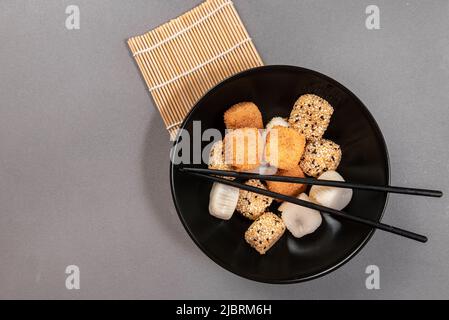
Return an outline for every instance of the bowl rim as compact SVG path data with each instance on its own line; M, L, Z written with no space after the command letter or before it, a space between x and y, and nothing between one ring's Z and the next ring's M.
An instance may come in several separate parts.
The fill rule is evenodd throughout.
M171 192L174 205L178 216L184 228L197 247L208 257L225 270L243 278L262 283L271 284L291 284L304 282L316 279L324 276L336 270L341 267L357 255L361 250L367 244L374 234L377 229L371 229L367 235L357 247L348 255L336 264L327 268L322 271L312 275L295 279L282 279L278 280L268 279L243 272L232 270L227 263L210 252L197 240L184 219L181 213L178 202L175 196L175 188L173 178L173 173L175 166L172 161L172 157L170 155L169 175ZM377 132L384 150L385 150L385 155L387 174L387 183L389 184L391 179L390 160L387 145L384 137L377 122L369 110L361 100L350 90L339 82L328 76L317 71L297 66L287 65L266 65L245 70L229 77L220 82L205 93L195 104L188 113L178 129L183 129L190 120L194 112L199 106L201 102L219 88L234 80L262 70L285 70L306 72L314 74L331 82L346 92L362 106L362 110L369 119L374 128ZM389 194L387 192L384 205L378 221L381 221L385 213L389 199ZM172 144L173 149L180 137L180 132L179 130Z

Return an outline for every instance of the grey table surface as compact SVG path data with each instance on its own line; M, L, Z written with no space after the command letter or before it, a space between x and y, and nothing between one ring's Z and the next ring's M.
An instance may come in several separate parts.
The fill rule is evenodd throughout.
M383 221L429 235L430 241L424 245L379 231L355 258L335 272L314 281L295 285L266 285L240 278L216 265L199 250L184 231L172 204L168 175L170 140L125 43L128 37L142 33L190 9L201 1L111 0L40 0L0 0L0 298L63 298L258 299L362 299L449 298L448 198L437 199L391 196ZM235 4L265 63L298 65L325 73L347 86L368 106L385 135L391 159L392 184L449 189L448 109L449 77L449 1L303 1L235 0ZM65 267L74 264L80 268L80 290L66 290ZM66 6L79 5L81 22L80 30L66 30ZM375 3L380 9L380 30L367 30L365 7ZM367 290L365 268L373 264L380 268L380 290Z

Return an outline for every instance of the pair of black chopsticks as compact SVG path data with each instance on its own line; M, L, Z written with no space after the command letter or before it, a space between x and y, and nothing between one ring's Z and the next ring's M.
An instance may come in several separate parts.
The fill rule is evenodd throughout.
M377 186L326 180L320 180L312 178L307 178L291 177L271 175L262 175L251 173L247 173L232 171L217 170L188 167L179 167L179 170L200 178L220 183L285 201L295 204L313 209L352 221L395 234L424 243L427 242L427 237L416 233L378 222L373 221L348 214L342 211L337 210L317 204L252 186L218 177L219 176L233 177L240 179L256 179L263 180L326 186L355 189L376 191L393 193L414 195L432 197L442 197L443 193L437 190L433 190L410 188L390 186Z

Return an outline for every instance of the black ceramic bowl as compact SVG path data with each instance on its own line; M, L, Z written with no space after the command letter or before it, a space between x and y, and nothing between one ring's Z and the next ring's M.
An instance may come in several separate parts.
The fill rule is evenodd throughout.
M244 233L252 222L235 213L229 221L222 221L209 215L208 206L211 183L188 175L179 171L176 165L171 164L170 172L172 195L179 216L187 232L204 253L222 267L240 276L261 282L276 283L293 283L312 279L323 275L334 270L352 258L367 242L375 231L371 228L352 222L337 219L326 214L323 215L323 223L314 233L299 239L294 238L288 231L265 255L261 256L244 241ZM325 137L338 143L342 149L342 160L338 170L347 181L377 185L389 185L389 165L386 145L380 130L374 119L362 102L350 91L336 81L320 73L302 68L290 66L267 66L249 70L236 75L224 81L212 89L196 104L182 124L182 128L192 133L193 121L201 121L203 131L209 128L217 128L224 132L223 113L233 104L244 101L252 101L257 104L262 113L265 124L274 116L288 117L294 103L299 96L306 93L314 93L328 100L335 110ZM353 200L344 211L350 214L377 221L381 219L387 200L387 195L383 193L354 190ZM202 148L210 143L203 141ZM179 135L175 144L181 140ZM174 152L179 151L175 145Z

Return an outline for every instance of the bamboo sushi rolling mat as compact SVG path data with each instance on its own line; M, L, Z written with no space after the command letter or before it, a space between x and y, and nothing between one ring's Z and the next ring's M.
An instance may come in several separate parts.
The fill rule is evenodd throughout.
M262 65L264 65L232 2L228 0L208 0L181 16L142 35L133 37L128 40L128 45L160 113L172 140L174 140L180 125L189 111L199 99L210 89L223 80L239 72Z

